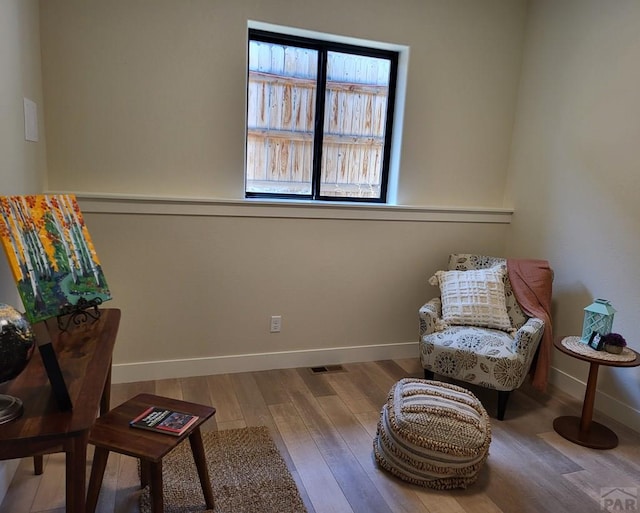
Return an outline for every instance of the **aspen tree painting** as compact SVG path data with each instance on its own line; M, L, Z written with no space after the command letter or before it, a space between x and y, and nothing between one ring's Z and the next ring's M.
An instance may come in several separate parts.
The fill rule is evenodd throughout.
M68 306L77 305L80 300L101 302L112 299L75 195L0 196L0 236L28 318L33 323L60 315Z

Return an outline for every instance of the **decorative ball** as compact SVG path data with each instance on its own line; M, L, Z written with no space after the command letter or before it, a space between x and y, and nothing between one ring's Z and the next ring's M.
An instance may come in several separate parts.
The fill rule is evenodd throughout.
M20 374L29 361L33 353L35 345L35 335L29 322L23 315L10 305L0 303L0 383L11 380Z
M624 348L622 346L618 346L610 344L605 344L604 348L606 352L613 354L620 354L622 353Z

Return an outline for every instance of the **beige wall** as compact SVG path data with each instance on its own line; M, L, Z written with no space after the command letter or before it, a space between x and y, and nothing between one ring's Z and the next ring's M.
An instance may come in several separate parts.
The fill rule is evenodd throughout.
M298 352L309 358L343 358L352 353L330 349L368 347L373 358L378 348L415 341L415 309L434 291L424 283L428 274L443 265L449 251L470 251L548 258L556 270L554 302L557 334L579 332L583 308L595 296L608 297L618 309L616 329L631 336L638 303L633 270L627 262L639 243L634 228L639 215L634 201L639 179L634 167L637 109L637 4L621 0L603 7L598 1L535 1L387 2L383 1L319 2L114 1L47 0L41 4L44 89L47 103L49 189L81 192L91 229L116 299L111 303L126 312L116 354L116 375L122 379L300 362ZM208 198L210 203L242 199L246 25L249 19L410 46L398 202L428 213L434 207L516 208L512 225L495 223L437 222L431 220L376 219L367 208L359 219L313 218L303 206L285 216L176 213L167 197ZM637 418L639 398L632 385L639 373L628 370L601 373L602 390L612 397L597 404L619 418ZM580 397L585 377L584 365L555 356L554 380ZM130 194L158 198L154 212L119 196ZM283 333L268 334L268 317L283 314ZM115 195L114 202L93 209L90 195ZM264 354L281 355L261 363Z
M613 330L624 335L632 347L639 351L638 316L640 309L640 276L634 256L640 253L640 173L638 167L640 163L640 3L634 0L620 0L605 3L598 0L538 0L531 3L528 19L522 78L510 170L510 195L515 211L507 246L510 253L548 258L556 270L554 293L556 334L580 334L584 309L596 296L609 299L617 310ZM599 380L600 395L595 405L636 427L640 426L640 369L602 369ZM588 371L586 365L556 353L554 381L579 397L583 392Z
M425 282L453 250L503 254L507 221L482 222L483 209L502 209L511 131L515 110L526 2L508 0L440 2L366 0L321 2L176 0L90 2L75 0L47 0L40 3L44 85L47 104L49 190L82 192L81 204L115 298L111 305L123 308L124 316L115 357L115 378L125 380L252 367L320 363L322 359L373 358L390 354L386 349L416 354L418 307L437 292ZM317 220L302 205L284 216L264 217L257 211L239 217L234 214L177 215L167 197L210 198L202 208L216 208L216 202L243 199L246 33L248 19L410 46L410 54L398 201L418 208L418 221L393 214L382 220L366 207L350 221L333 214ZM459 222L454 211L435 221L428 208L442 206L472 208L471 222ZM154 214L144 214L145 207L121 198L122 194L156 197ZM269 334L269 316L283 315L281 334ZM116 195L93 210L91 195Z
M502 207L520 61L526 1L503 0L417 1L357 0L298 1L146 0L87 1L83 0L48 0L41 2L43 67L47 104L49 189L60 190L236 199L243 198L244 127L246 84L247 20L253 20L410 46L410 57L400 175L398 204Z
M34 0L0 0L0 195L34 193L41 192L43 188L46 164L44 128L41 115L43 106L40 61L40 50L38 20L38 3ZM40 118L39 128L40 142L26 142L24 136L23 96L38 103ZM4 257L0 261L0 302L4 302L20 308L20 302L14 282ZM0 462L0 501L4 495L18 461L13 462Z
M40 46L38 16L38 3L34 1L6 0L0 3L0 177L2 195L40 192L44 185L46 165L45 138L43 119L43 101L40 56ZM24 97L33 100L38 106L40 142L25 142L23 102Z
M121 332L115 354L115 379L134 380L143 374L124 374L121 364L186 359L210 358L209 367L192 366L190 372L200 369L219 372L236 369L230 362L215 360L222 356L283 353L274 366L291 366L299 352L307 352L303 361L311 365L335 363L326 359L345 358L344 348L401 344L411 343L410 355L417 351L417 309L438 291L426 283L430 273L446 264L446 253L450 248L501 253L507 224L455 223L208 216L143 215L90 213L85 215L114 296L113 304L124 311ZM282 333L269 334L270 315L283 315ZM360 360L377 352L357 353ZM254 365L246 358L243 369Z
M37 1L29 1L7 0L0 3L0 195L35 193L42 192L45 183L46 165L46 140L43 119L43 101L40 52L38 5ZM38 108L39 126L39 142L25 141L24 116L24 97L36 102ZM4 257L0 261L0 300L20 307L18 294Z
M112 303L137 314L125 320L116 360L128 363L164 358L197 357L338 345L402 343L414 333L406 324L426 291L417 277L441 266L448 251L467 250L549 258L557 272L555 300L557 333L579 331L583 307L595 296L607 296L619 310L615 329L630 334L638 301L628 257L639 244L632 227L638 216L633 197L638 185L634 165L638 102L636 96L637 4L566 1L400 2L287 2L143 1L93 2L50 0L41 3L43 70L47 101L49 189L81 192L240 199L242 194L245 26L250 19L407 45L411 47L398 202L414 206L515 207L516 213L507 239L504 225L424 222L325 219L198 216L89 213L90 224L117 300ZM213 303L217 317L200 305L185 342L146 343L142 318L155 334L173 332L175 323L157 312L169 305ZM638 397L629 387L637 371L603 372L602 385L620 407L637 409ZM572 383L584 377L582 365L557 357L557 379ZM400 284L404 293L389 309L384 295L369 294L376 279L389 288ZM284 314L284 328L278 339L264 331L269 314ZM320 266L340 284L333 290L323 279L308 279ZM393 242L380 257L372 245L387 238ZM317 320L325 311L332 320L317 333ZM353 290L366 290L364 308L353 296ZM329 302L318 301L315 289L329 290ZM353 329L353 319L363 313L362 330ZM197 284L195 297L179 283ZM343 306L342 320L336 321L336 301ZM233 299L232 306L223 302L220 290ZM374 276L358 274L363 264Z
M634 315L640 308L638 275L629 256L638 253L638 156L640 8L633 0L603 3L598 0L531 1L494 0L387 2L383 0L342 2L125 0L106 2L48 0L41 2L41 32L35 0L0 1L0 173L3 195L41 191L48 163L48 189L98 194L128 194L238 199L242 197L245 26L250 19L411 46L398 201L415 207L476 207L465 222L448 212L440 220L427 208L415 220L378 218L368 210L355 219L313 218L304 207L287 216L177 213L171 201L159 200L154 211L120 198L97 207L86 193L87 219L115 297L112 303L125 311L115 363L144 379L146 363L167 362L149 370L170 375L181 358L192 368L215 359L223 369L229 355L296 354L350 355L346 352L322 353L323 349L368 346L372 349L415 340L416 308L434 293L425 278L444 264L448 251L469 251L549 258L556 271L554 302L557 333L576 333L580 328L583 308L595 295L610 298L618 310L615 326L636 349ZM637 370L602 371L599 407L634 426L640 406ZM48 161L44 149L44 124L40 119L40 144L23 141L22 96L31 97L42 108L40 69L45 83ZM556 355L554 381L579 396L586 371L585 366ZM481 209L515 206L513 224L482 222ZM17 296L4 268L0 300L15 301ZM283 332L277 335L267 333L269 314L283 314ZM0 467L0 481L6 480L7 467ZM42 69L38 37L42 37Z

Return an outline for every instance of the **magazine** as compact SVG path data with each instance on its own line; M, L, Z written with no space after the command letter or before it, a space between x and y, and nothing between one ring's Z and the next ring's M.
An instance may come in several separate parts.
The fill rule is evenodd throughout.
M151 406L130 422L131 427L150 430L156 432L178 436L182 434L200 418L194 415L168 409Z

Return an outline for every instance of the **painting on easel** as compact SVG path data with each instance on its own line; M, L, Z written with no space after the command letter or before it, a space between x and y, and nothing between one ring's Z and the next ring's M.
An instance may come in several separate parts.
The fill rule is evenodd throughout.
M74 195L0 196L0 238L16 282L29 321L34 323L64 314L78 304L96 305L112 298L95 250L76 199Z

